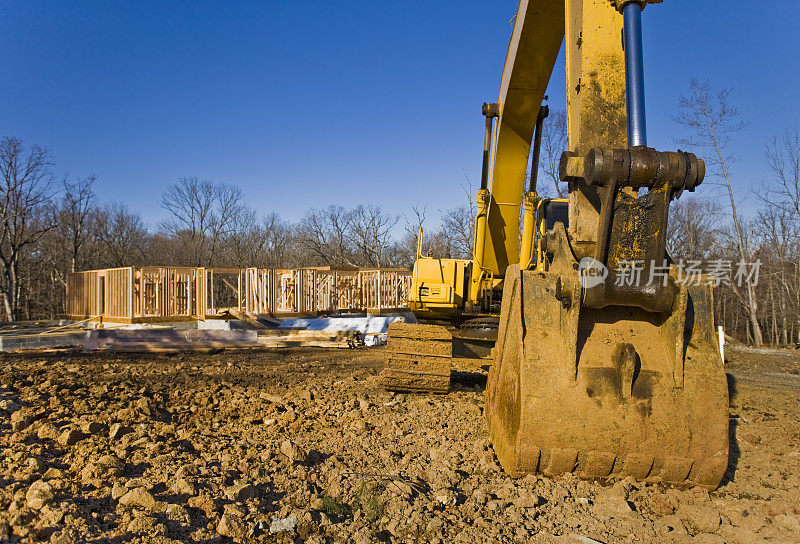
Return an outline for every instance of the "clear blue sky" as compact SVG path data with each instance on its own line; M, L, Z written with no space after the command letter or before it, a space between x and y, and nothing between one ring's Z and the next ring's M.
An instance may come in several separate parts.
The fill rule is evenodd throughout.
M0 0L0 135L14 135L52 149L57 175L97 175L97 192L103 200L125 201L151 223L165 218L157 203L164 186L185 175L240 184L254 207L296 220L308 206L373 202L396 214L406 211L415 203L428 202L431 211L461 203L465 173L475 184L479 178L482 137L481 102L494 101L517 0L472 0L429 2L320 1L298 2L89 2ZM691 77L709 78L714 86L734 86L732 99L751 126L734 142L741 159L734 172L741 189L765 177L762 155L766 138L800 122L797 94L800 87L800 6L788 0L707 2L668 0L644 13L646 76L650 145L670 149L678 130L670 118ZM551 83L551 107L564 107L564 71L562 59Z

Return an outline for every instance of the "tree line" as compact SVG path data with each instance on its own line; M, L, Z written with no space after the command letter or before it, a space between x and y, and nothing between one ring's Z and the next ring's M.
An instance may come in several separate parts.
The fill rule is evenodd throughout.
M308 209L299 221L289 222L277 212L259 214L248 202L242 189L233 184L188 177L166 186L158 202L169 218L155 226L146 224L138 212L119 202L101 202L94 192L95 177L55 179L50 151L39 145L27 145L17 137L5 137L0 140L0 294L2 298L1 319L9 321L55 318L63 314L68 274L75 271L129 266L258 267L291 268L313 266L362 267L411 267L415 259L419 227L426 221L427 209L418 207L408 217L390 214L373 204L359 204L349 207L335 205ZM424 246L424 251L443 257L468 257L471 245L469 205L465 205L441 212L442 223Z
M438 257L470 258L475 214L474 188L467 182L448 211L416 206L404 215L394 215L373 204L309 208L299 221L287 221L276 211L261 215L249 205L242 190L234 184L188 177L167 186L159 200L169 219L151 226L124 203L100 202L94 192L95 177L55 179L50 152L44 147L26 144L17 137L0 139L0 287L3 320L54 318L63 313L66 278L71 271L125 266L286 267L322 266L411 267L415 259L419 228L427 224L423 253ZM668 250L674 262L728 263L732 274L715 289L715 319L733 337L756 346L764 344L787 346L800 341L800 131L793 127L763 143L764 178L743 183L736 176L731 142L746 135L747 125L734 106L730 89L715 90L709 83L693 80L681 100L674 120L682 137L676 144L699 155L707 164L706 180L697 195L684 195L671 205ZM545 124L539 178L539 193L563 198L569 190L558 179L558 161L566 143L566 113L554 112ZM736 271L744 264L749 265L752 279L753 263L759 263L756 281L735 282ZM743 212L742 201L751 201Z

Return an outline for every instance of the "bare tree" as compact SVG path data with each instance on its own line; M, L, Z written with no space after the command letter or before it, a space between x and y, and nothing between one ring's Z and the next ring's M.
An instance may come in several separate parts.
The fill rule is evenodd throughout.
M417 251L420 232L424 230L426 215L426 210L425 206L413 205L410 213L403 214L404 228L403 236L400 243L403 260L408 267L412 267L418 256ZM423 247L423 255L425 252Z
M718 246L721 233L717 226L722 213L719 206L715 201L692 198L686 198L671 204L669 212L670 216L667 243L668 252L673 259L696 260L707 259Z
M394 245L392 233L399 220L399 216L385 215L379 206L360 204L352 211L347 236L357 256L358 261L371 267L381 267L386 265L387 252Z
M568 191L559 177L559 165L562 153L567 149L567 112L563 110L553 112L543 123L541 151L539 168L554 189L558 198L564 198ZM549 190L543 188L539 193L543 195L549 194Z
M126 205L115 203L104 207L98 217L97 235L102 254L99 258L108 266L115 267L131 266L147 264L157 264L147 262L148 255L146 249L149 244L149 233L139 214L131 211Z
M262 227L266 233L265 256L265 266L270 267L290 267L297 266L298 259L297 255L293 255L291 250L296 246L295 233L293 228L283 220L277 212L270 212L262 218Z
M353 211L339 206L332 205L323 209L311 208L303 217L298 227L298 240L301 245L308 253L310 259L317 264L329 264L335 266L357 266L352 249L349 244L349 234L353 220Z
M281 267L286 266L287 246L290 242L291 236L289 230L278 214L274 212L268 214L259 220L254 210L248 209L239 215L232 230L225 238L223 242L222 254L227 262L241 268L250 267Z
M89 242L95 230L95 222L97 217L96 198L93 189L95 176L90 176L73 182L63 180L63 197L59 216L58 229L62 232L66 242L69 256L69 271L74 272L78 270L85 247Z
M690 94L681 97L679 114L676 118L676 122L690 131L690 136L678 140L679 144L707 150L706 161L707 170L721 181L729 196L731 217L733 223L738 254L741 262L751 262L751 253L746 243L736 205L731 179L731 167L735 157L727 150L732 135L742 131L747 124L738 119L737 109L729 104L730 88L713 93L709 82L700 83L694 78L690 83ZM762 343L761 328L758 319L758 304L753 286L747 282L743 285L753 341L756 346L760 347Z
M6 317L11 320L19 319L20 296L21 292L20 259L25 248L38 242L45 233L54 227L49 214L43 212L50 203L53 192L49 153L43 147L33 146L26 150L22 140L11 137L4 137L0 142L0 263L2 267L2 284L0 284Z
M196 178L184 178L166 188L161 198L161 206L172 214L172 219L166 222L164 226L167 232L185 243L195 266L208 266L214 264L221 239L230 232L238 217L246 208L242 192L239 187L221 182L200 181Z
M447 231L447 224L449 220L450 228L464 231L464 226L458 224L458 218L465 218L462 205L443 214L440 222L435 229L423 231L423 241L421 249L422 256L429 256L435 258L453 258L457 256L452 239ZM405 224L403 237L399 245L402 249L403 261L408 266L412 266L417 257L417 249L419 238L419 233L424 230L427 224L427 210L425 206L413 205L411 213L403 215ZM471 238L468 245L471 249ZM448 219L448 214L453 216ZM470 220L474 222L474 217Z
M765 270L766 288L766 298L769 302L769 315L771 319L771 334L773 344L787 346L789 338L790 307L796 306L790 301L798 301L798 285L796 281L798 239L800 232L800 219L793 210L775 206L767 206L758 213L754 226L754 234L761 249L758 256L763 262L762 266Z
M767 205L775 205L790 210L800 218L800 133L797 128L793 130L787 130L781 139L776 136L766 145L765 157L768 168L773 174L777 183L768 186L765 191Z
M474 189L468 183L461 186L465 196L464 204L448 210L442 216L442 233L449 245L449 253L456 258L467 259L472 258L477 208Z

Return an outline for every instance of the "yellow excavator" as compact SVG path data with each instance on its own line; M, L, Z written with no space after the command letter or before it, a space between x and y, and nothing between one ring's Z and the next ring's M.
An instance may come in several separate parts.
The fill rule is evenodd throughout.
M642 480L717 488L728 465L728 389L714 329L712 288L707 284L682 283L679 269L665 253L669 202L703 182L704 162L686 151L662 152L646 146L641 17L646 6L661 0L520 0L503 72L498 103L483 108L487 118L484 172L479 192L473 260L419 258L415 266L411 308L424 319L451 319L450 327L434 324L399 324L390 328L384 383L389 390L447 392L455 344L470 336L468 322L495 317L497 325L486 390L485 412L493 447L504 470L514 477L537 472L552 476L568 473L602 479L629 476ZM539 200L533 185L523 194L532 140L535 160L544 112L541 106L562 42L566 48L568 147L560 161L560 178L569 184L567 201ZM518 236L520 206L524 206L522 242Z

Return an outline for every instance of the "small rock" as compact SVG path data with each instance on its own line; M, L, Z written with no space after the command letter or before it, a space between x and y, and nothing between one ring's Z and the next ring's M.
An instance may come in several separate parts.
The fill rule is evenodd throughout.
M54 526L60 524L63 520L65 516L65 511L62 509L54 509L47 505L42 508L40 516L40 520L45 524L50 526Z
M429 534L435 534L439 532L442 528L444 524L443 520L439 517L434 517L427 525L426 529Z
M148 533L154 530L158 524L158 520L153 517L145 515L137 515L127 526L127 531L130 533Z
M31 485L28 489L25 496L26 500L26 505L30 508L36 510L40 510L49 502L54 498L51 486L47 483L41 480L38 480Z
M142 397L133 404L137 411L147 416L153 415L153 409L150 402L146 397Z
M759 538L756 533L743 527L737 527L730 525L722 525L718 533L728 544L750 544L759 542Z
M762 440L761 436L751 433L744 433L741 435L741 439L751 445L757 445L761 444Z
M196 494L196 488L194 484L184 478L180 478L174 482L173 487L174 491L179 494L192 495L192 496Z
M124 470L125 464L122 460L115 456L110 454L106 454L99 458L96 463L98 466L103 467L106 471L111 473L114 476L119 476Z
M226 494L230 500L233 500L241 502L256 498L258 494L258 490L257 487L251 484L243 483L238 483L227 490Z
M686 536L687 532L683 522L677 515L666 515L654 521L654 528L659 535L669 537L672 539L679 535Z
M190 522L190 517L188 513L185 508L180 505L174 504L168 504L165 509L164 512L170 519L181 522L186 523Z
M270 533L273 534L281 532L293 532L297 524L297 516L291 516L286 518L272 518L270 526Z
M413 488L407 483L402 481L392 481L388 488L391 492L404 498L408 498L412 496L414 492ZM329 495L333 489L330 488L329 487ZM335 496L331 494L332 497L336 498ZM341 495L341 492L338 493Z
M46 422L41 425L37 432L38 439L57 439L59 435L58 429L52 424L48 422Z
M125 426L119 423L115 423L110 426L109 431L109 438L113 440L119 439L126 434L130 433L134 430L127 426Z
M755 510L751 509L730 509L725 512L727 517L730 519L731 524L738 527L742 527L754 533L756 533L762 529L767 523L767 518Z
M207 516L212 516L219 508L218 503L212 498L204 494L200 494L192 497L188 500L188 506L203 510Z
M53 467L51 467L43 474L43 478L48 479L60 479L64 477L64 472L60 469Z
M96 435L105 434L107 427L104 423L97 421L92 421L90 422L84 422L81 426L81 430L86 434L92 435Z
M299 464L305 462L305 454L302 449L290 440L286 439L281 443L280 450L283 455L286 456L291 464Z
M121 497L127 492L127 488L119 482L115 482L113 486L111 492L111 496L113 500L117 500Z
M113 455L108 454L103 456L98 460L85 466L81 472L81 478L84 483L88 483L97 480L107 480L111 478L122 476L124 472L125 463Z
M273 404L284 404L284 400L283 397L263 392L259 394L259 398Z
M11 536L11 528L8 523L4 521L0 521L0 541L6 541L10 540Z
M242 519L246 516L246 512L240 505L236 504L228 504L224 506L224 514L229 514L238 517Z
M514 505L521 508L535 508L544 504L547 501L542 497L535 494L524 494L524 495L515 500L514 501Z
M796 532L800 532L800 518L793 514L781 514L773 518L773 523L782 528L789 531Z
M694 535L701 533L714 533L719 529L721 522L721 518L719 512L711 508L699 506L683 505L678 509L677 514L683 521L690 533Z
M45 412L42 408L37 408L25 407L27 408L22 408L16 411L11 415L10 420L12 428L12 431L17 432L23 430L36 420L44 417Z
M217 533L221 535L236 539L244 537L246 533L246 528L244 522L236 515L226 513L222 515L217 527Z
M652 497L649 506L652 513L659 517L668 516L674 514L677 509L677 505L678 503L675 497L665 494L657 494Z
M312 392L310 390L303 388L297 388L290 392L288 396L308 401L312 401L314 397Z
M456 497L454 493L449 489L441 489L434 492L433 497L436 502L443 506L455 506L456 502Z
M634 511L627 499L630 487L624 481L616 483L613 487L604 489L599 493L594 502L595 509L604 517L625 517L633 515Z
M58 441L61 445L66 446L70 446L75 444L87 437L84 433L78 429L67 429L59 436Z
M370 544L374 542L372 535L368 527L361 527L353 536L353 540L354 544Z
M124 506L135 507L152 510L156 507L156 502L152 494L142 487L138 487L129 491L119 498L119 504Z

